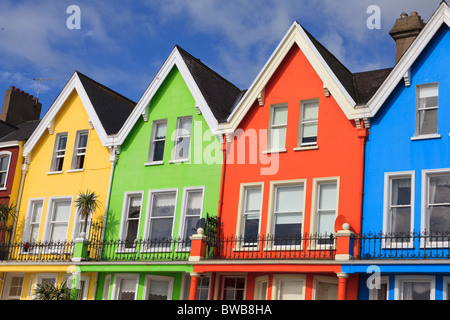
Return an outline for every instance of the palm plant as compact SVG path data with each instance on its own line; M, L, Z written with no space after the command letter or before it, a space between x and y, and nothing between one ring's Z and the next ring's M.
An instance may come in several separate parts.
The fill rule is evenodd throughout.
M10 217L14 218L15 216L15 212L16 208L14 204L11 203L9 206L6 202L1 202L0 205L0 221L2 222L6 222Z
M34 300L71 300L73 297L73 292L67 285L65 281L59 286L54 284L50 282L46 282L42 284L37 284L34 293Z
M90 190L86 190L86 191L80 193L76 201L76 206L81 216L85 221L83 230L84 234L86 234L88 218L99 206L99 204L98 195L94 192Z

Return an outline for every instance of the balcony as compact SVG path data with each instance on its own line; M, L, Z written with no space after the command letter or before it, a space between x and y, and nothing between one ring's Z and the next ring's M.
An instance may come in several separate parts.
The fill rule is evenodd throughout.
M358 249L354 259L363 260L388 259L395 260L430 259L450 259L450 232L440 233L430 233L425 231L423 232L399 233L374 233L370 232L365 234L355 236L354 240Z
M239 236L226 236L218 237L207 246L207 252L213 253L206 259L225 259L229 260L246 259L254 260L256 259L273 260L286 259L297 260L295 259L306 260L310 259L317 260L334 260L336 250L334 236L332 235L304 234L302 235L283 236L267 235L259 235L255 238L251 239L246 239Z

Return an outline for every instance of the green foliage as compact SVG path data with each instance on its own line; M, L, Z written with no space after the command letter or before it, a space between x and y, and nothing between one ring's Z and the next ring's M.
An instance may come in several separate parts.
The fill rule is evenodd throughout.
M10 217L14 218L15 217L15 213L16 207L14 204L7 205L6 203L2 202L0 204L0 221L6 222Z
M86 190L86 191L80 193L76 201L76 206L79 211L81 218L84 218L86 222L88 221L89 215L93 213L99 206L99 204L98 195L94 192L90 190ZM87 223L85 223L83 232L87 233L86 232L87 227Z
M35 297L34 300L72 300L74 295L71 289L67 285L65 281L59 286L54 284L50 282L47 282L43 284L37 284L34 293Z

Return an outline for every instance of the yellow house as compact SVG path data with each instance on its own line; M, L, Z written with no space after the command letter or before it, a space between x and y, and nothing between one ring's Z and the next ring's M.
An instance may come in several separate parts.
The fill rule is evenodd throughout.
M103 223L109 197L109 188L118 151L114 141L115 136L134 107L134 102L76 71L72 76L23 147L22 182L18 193L16 227L7 261L0 261L0 276L2 276L2 299L33 299L33 288L39 283L51 282L58 285L68 280L75 275L80 277L79 299L91 299L94 294L96 274L77 274L76 263L71 260L74 239L79 238L85 223L78 213L76 207L77 195L88 190L95 192L98 196L100 206L88 220L87 237L93 237L91 225Z

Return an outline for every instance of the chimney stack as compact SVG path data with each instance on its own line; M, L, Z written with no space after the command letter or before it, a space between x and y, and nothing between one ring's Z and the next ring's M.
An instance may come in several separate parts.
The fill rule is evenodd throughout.
M10 89L5 91L5 94L2 109L0 115L0 120L4 121L10 124L14 124L20 121L24 121L39 120L41 111L42 104L38 102L38 99L19 89L11 85Z
M389 33L396 42L396 64L400 59L423 28L425 24L417 12L411 12L409 16L405 13L402 13L393 26Z

